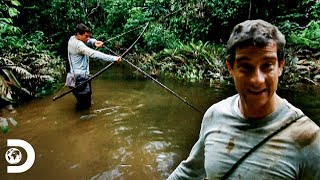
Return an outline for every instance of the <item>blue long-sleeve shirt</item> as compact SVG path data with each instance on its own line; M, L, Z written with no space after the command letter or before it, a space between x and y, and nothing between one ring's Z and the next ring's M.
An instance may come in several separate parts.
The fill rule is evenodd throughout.
M91 37L86 44L80 40L78 40L75 36L71 36L68 42L68 55L71 62L70 65L70 72L75 74L86 75L90 74L89 67L89 57L93 58L97 58L106 61L117 61L117 56L114 56L103 53L90 48L90 47L94 47L94 43L97 41Z

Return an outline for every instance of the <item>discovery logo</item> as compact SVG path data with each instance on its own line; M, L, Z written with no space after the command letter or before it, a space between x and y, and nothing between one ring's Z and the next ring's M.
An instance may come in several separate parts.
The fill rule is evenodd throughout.
M13 148L8 149L5 154L5 158L8 163L15 166L7 166L7 173L21 173L26 171L31 168L35 160L35 152L32 146L27 142L23 140L19 139L8 139L7 142L7 146ZM15 147L20 147L24 149L26 151L27 157L27 158L24 164L20 165L14 165L17 164L21 161L22 157L22 154L18 148Z

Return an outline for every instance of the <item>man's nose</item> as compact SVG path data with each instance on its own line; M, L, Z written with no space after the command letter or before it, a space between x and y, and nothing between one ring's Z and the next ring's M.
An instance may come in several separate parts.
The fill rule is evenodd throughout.
M265 75L258 67L252 74L250 78L250 81L255 84L257 84L264 83L265 81Z

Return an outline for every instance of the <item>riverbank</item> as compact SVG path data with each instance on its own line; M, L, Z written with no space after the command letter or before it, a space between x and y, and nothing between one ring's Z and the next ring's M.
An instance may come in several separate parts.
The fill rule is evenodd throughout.
M66 62L60 57L50 51L46 50L39 50L31 46L29 50L28 48L17 52L8 52L1 54L0 59L0 107L9 104L14 104L24 102L34 98L49 94L55 89L56 84L60 82L61 78L65 73L66 66Z
M164 76L194 83L217 84L230 84L232 81L226 68L225 63L226 52L224 46L200 42L195 43L179 44L175 49L165 49L157 53L150 54L142 53L134 53L125 57L154 77ZM17 53L7 53L0 57L0 75L1 91L0 106L22 102L33 98L51 93L56 88L56 84L64 80L64 75L66 71L66 61L62 58L48 51L34 52L30 54L25 51ZM285 60L286 62L284 70L278 84L282 87L293 87L299 84L316 85L320 83L320 52L314 53L309 50L296 50L289 48L286 53Z
M193 82L204 82L210 84L230 84L232 81L225 65L226 52L222 46L205 44L201 43L196 44L192 43L185 45L181 45L174 49L164 49L158 53L150 54L133 54L130 59L134 59L136 64L154 76L168 76L177 79ZM279 85L282 87L294 87L299 84L314 85L318 85L320 82L320 52L314 53L309 50L295 50L289 47L286 53L284 70L279 80Z

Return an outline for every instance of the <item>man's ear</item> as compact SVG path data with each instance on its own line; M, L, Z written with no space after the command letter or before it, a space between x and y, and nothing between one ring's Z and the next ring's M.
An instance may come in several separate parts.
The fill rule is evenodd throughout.
M229 61L227 59L226 64L226 65L231 76L233 76L233 68Z
M279 61L279 69L280 73L279 71L279 76L283 75L282 74L283 68L284 68L285 60L283 59Z

